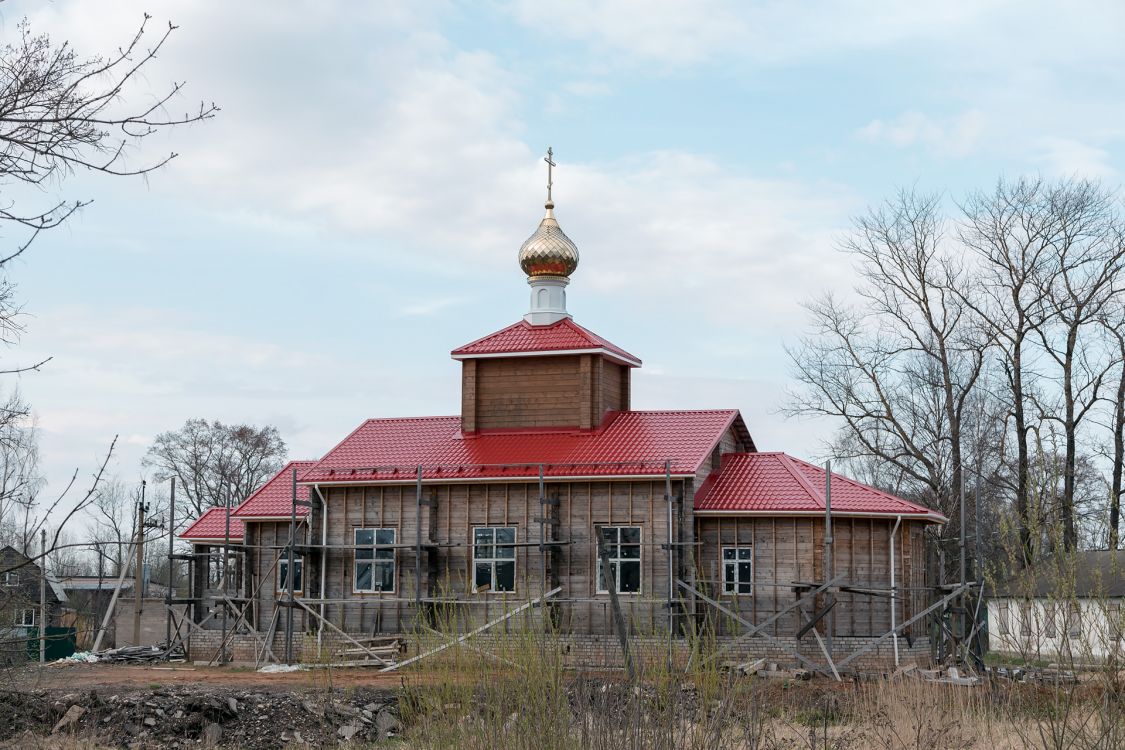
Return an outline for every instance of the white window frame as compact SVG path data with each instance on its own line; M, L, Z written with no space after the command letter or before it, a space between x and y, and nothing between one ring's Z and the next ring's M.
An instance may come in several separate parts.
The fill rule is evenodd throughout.
M496 525L498 526L481 526L473 527L472 585L473 593L508 595L515 593L517 588L517 576L518 562L517 557L518 527L514 526ZM497 579L496 564L512 563L512 588L508 590L500 590L495 587ZM476 581L477 564L489 565L491 569L491 584L487 589L478 587ZM492 541L479 546L492 548L492 557L478 557L477 532L490 530ZM499 544L495 540L498 530L512 530L512 542ZM497 555L497 547L509 548L511 552L511 557L502 557Z
M608 542L616 550L616 554L609 554L608 559L611 566L615 566L615 575L616 593L620 596L640 596L643 591L643 527L635 525L625 525L619 526L605 525L600 527L603 534L610 529L615 531L617 542ZM630 564L635 562L638 566L638 587L636 591L621 591L621 566L622 562ZM637 557L620 557L620 534L623 529L636 529L638 533L638 541L634 543L626 543L627 547L637 547ZM601 594L610 593L604 584L601 566L600 546L603 542L601 538L597 538L596 593Z
M288 568L288 552L285 552L279 560L277 577L278 593L288 593L288 582L286 579ZM304 590L303 586L304 582L303 555L294 552L293 561L300 587L295 586L293 592L295 596L304 594Z
M22 627L36 627L38 616L38 611L34 608L23 608L19 610L19 618L16 622L16 625ZM30 613L31 617L27 617L28 613Z
M397 588L397 547L397 527L354 527L353 532L353 543L355 547L353 557L353 594L394 594ZM392 585L390 589L374 588L377 567L390 564ZM372 588L360 589L358 585L360 565L371 565L371 576ZM373 544L360 545L358 539L359 533L371 531ZM376 543L380 534L390 532L391 542ZM390 555L379 556L379 553L389 551ZM370 552L370 557L365 556Z
M17 587L19 584L19 575L18 571L6 571L4 574L3 586L8 587Z
M722 574L723 591L725 595L744 596L753 596L753 582L754 568L753 547L749 545L737 545L733 546L722 547L720 553L720 563ZM748 580L743 580L740 571L743 563L749 563L750 571ZM734 574L733 580L728 579L727 574L728 565L732 565ZM747 586L749 590L743 591L739 590L741 586ZM727 552L734 553L728 561ZM744 557L743 554L749 555Z

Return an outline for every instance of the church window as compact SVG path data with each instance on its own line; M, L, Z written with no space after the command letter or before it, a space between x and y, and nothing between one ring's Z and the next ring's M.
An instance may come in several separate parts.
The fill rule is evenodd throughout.
M474 591L479 593L492 592L514 592L516 527L479 527L474 529Z
M726 594L752 594L753 566L753 548L748 547L726 547L722 548L723 572L723 589Z
M288 591L289 581L288 577L289 569L288 553L286 552L282 556L279 562L278 575L278 591L283 593ZM301 555L294 554L293 561L293 569L294 573L293 582L293 589L295 594L303 593L303 560Z
M395 592L396 562L395 556L396 528L356 528L354 532L355 547L354 588L355 592Z
M640 593L641 585L641 528L636 526L621 526L619 527L602 527L602 545L608 554L609 578L615 583L617 593ZM602 569L602 563L599 555L597 589L598 593L608 593Z

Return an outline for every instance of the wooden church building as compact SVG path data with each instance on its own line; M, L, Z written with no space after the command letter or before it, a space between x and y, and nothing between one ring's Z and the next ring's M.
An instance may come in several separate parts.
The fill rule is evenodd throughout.
M723 638L761 629L741 646L751 654L793 650L812 658L828 649L839 662L859 646L881 640L863 658L899 659L898 648L925 650L924 610L929 604L924 550L927 526L947 520L936 512L846 478L782 453L760 451L737 409L651 411L634 408L630 383L642 359L575 322L567 310L566 289L579 264L579 250L558 225L549 189L545 215L517 256L530 288L530 309L520 320L450 352L462 370L460 415L367 419L317 460L294 461L232 511L246 563L237 600L246 602L246 622L260 634L285 627L284 604L292 584L294 627L301 633L343 632L357 636L414 633L435 603L449 603L467 631L530 602L566 637L614 644L614 605L638 640L708 630ZM219 519L212 518L183 536L202 550L219 548ZM288 549L291 525L296 535L292 560Z

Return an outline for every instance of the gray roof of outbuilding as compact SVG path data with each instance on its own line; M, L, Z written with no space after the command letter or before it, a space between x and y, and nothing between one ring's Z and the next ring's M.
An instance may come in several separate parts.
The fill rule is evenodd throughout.
M1096 550L1078 552L1073 557L1048 559L996 585L988 594L994 597L1028 598L1067 597L1125 598L1125 550Z

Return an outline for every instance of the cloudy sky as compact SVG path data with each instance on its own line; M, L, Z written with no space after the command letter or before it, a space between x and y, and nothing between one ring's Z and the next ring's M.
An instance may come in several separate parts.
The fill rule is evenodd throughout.
M457 413L459 372L448 351L516 320L525 312L528 291L514 256L541 216L545 177L541 156L549 144L556 150L556 215L583 255L568 296L574 318L645 360L634 385L636 408L738 407L760 446L815 458L831 425L787 420L777 414L789 378L785 350L805 326L800 302L824 290L847 291L852 270L835 248L851 217L903 185L945 192L951 200L1002 175L1097 176L1116 186L1125 167L1125 6L1119 2L1047 3L996 1L810 3L638 0L436 3L197 1L144 2L10 1L0 5L4 38L13 39L20 19L87 54L110 52L129 38L148 9L155 29L172 20L181 27L131 95L145 102L175 79L188 82L180 109L213 99L223 110L214 121L160 136L153 148L180 153L172 166L146 179L109 180L80 174L40 196L96 199L11 269L27 314L22 342L3 354L8 364L53 355L49 366L18 381L40 425L44 467L54 485L78 468L87 475L116 433L122 442L112 470L128 481L141 478L140 458L153 435L195 417L278 425L295 458L317 458L365 417Z

